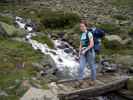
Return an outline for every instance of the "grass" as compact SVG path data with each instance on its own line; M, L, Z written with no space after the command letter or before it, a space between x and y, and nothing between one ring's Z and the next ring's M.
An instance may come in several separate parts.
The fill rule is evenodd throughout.
M21 83L23 80L30 79L34 76L35 76L37 72L36 71L32 66L32 62L38 62L41 58L42 60L42 54L40 52L33 50L31 46L28 44L23 43L11 40L8 38L0 38L0 90L1 90L5 91L8 95L8 97L0 96L0 99L3 100L18 100L19 97L23 95L23 93L27 90L22 88L24 87L21 87ZM24 63L24 67L22 67L23 65Z
M6 23L10 25L13 25L13 19L11 17L5 16L1 16L0 14L0 21Z

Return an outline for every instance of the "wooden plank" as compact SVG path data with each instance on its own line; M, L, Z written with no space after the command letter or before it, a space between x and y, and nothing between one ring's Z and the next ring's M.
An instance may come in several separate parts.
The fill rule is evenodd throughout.
M81 89L69 92L62 93L58 94L58 95L60 99L61 100L68 100L68 98L75 98L79 96L79 95L82 96L93 97L101 95L108 92L114 91L120 89L124 87L128 79L128 77L122 77L118 80L116 80L103 85L98 86L89 88Z
M59 84L72 82L75 82L79 80L77 79L71 79L65 80L67 79L63 80L60 80L55 83ZM91 78L89 77L87 77L82 80L87 80Z

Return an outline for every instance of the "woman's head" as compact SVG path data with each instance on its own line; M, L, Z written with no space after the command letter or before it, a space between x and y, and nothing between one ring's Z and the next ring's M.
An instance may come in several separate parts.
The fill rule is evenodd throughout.
M81 20L80 23L80 29L83 33L84 32L87 30L88 25L86 20Z

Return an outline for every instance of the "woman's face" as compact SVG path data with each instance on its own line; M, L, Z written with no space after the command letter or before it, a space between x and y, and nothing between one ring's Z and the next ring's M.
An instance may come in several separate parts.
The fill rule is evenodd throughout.
M86 24L80 23L80 29L83 33L84 32L88 29L87 28L85 25Z

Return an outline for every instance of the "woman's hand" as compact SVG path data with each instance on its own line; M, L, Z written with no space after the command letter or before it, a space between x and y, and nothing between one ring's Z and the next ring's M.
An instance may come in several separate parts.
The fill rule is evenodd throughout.
M85 54L89 49L90 48L85 48L82 52L83 55L85 55Z

